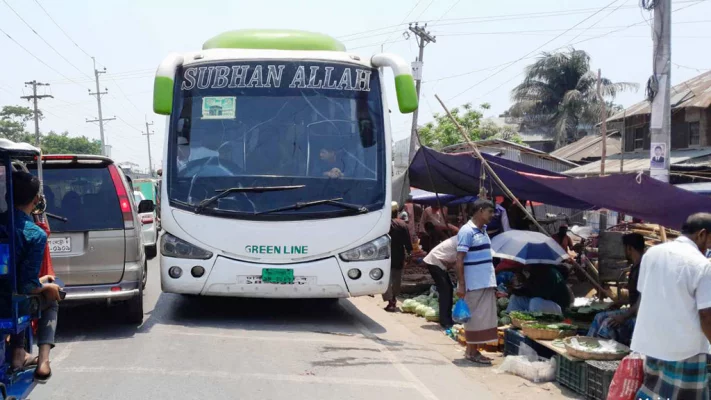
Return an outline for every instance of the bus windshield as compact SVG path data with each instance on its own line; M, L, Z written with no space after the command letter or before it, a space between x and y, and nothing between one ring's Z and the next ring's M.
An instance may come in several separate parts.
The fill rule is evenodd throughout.
M251 188L285 186L303 186L293 190L238 191L222 197L200 211L235 218L264 219L282 218L296 219L336 217L346 215L343 208L327 202L316 206L267 213L263 211L286 208L298 202L334 199L371 210L382 209L385 196L385 151L382 103L378 71L360 66L339 63L270 61L266 62L204 64L179 69L168 143L170 176L168 191L172 206L193 210L201 202L229 188Z

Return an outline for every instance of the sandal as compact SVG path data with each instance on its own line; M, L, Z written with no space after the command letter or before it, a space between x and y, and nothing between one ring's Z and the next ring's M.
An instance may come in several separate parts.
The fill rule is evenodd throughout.
M474 356L469 355L465 355L465 358L470 361L476 364L483 365L491 366L492 364L492 360L486 357L481 354Z
M52 376L52 372L50 367L50 370L48 374L44 375L38 373L38 369L35 369L34 374L34 379L36 383L43 384L47 383L47 382ZM49 362L47 362L48 364L49 366Z
M28 354L25 359L22 365L18 368L11 368L12 371L23 371L37 366L39 357L37 356L33 357L29 354Z

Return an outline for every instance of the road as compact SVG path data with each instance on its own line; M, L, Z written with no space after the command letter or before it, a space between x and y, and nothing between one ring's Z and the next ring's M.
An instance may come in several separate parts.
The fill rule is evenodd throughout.
M459 368L425 343L418 336L366 299L341 300L333 306L319 301L269 301L253 299L191 298L160 292L157 259L149 262L149 280L144 301L146 316L140 327L122 325L118 320L118 311L102 307L84 307L61 310L56 347L52 353L53 378L45 385L38 386L30 396L31 400L190 399L287 399L291 400L332 399L373 399L403 400L467 398L489 399L494 397L484 386L467 377Z

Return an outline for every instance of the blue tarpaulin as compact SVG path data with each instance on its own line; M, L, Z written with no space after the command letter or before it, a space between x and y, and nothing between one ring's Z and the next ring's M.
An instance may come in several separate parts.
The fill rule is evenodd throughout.
M711 211L711 198L693 193L653 179L645 175L627 174L585 178L573 178L494 156L483 154L493 169L514 195L521 199L580 210L602 208L630 215L652 223L657 223L670 228L679 229L688 216L694 213ZM468 154L444 154L422 146L418 151L409 169L411 185L424 190L457 196L470 196L478 194L482 175L482 165L478 159ZM502 191L486 173L482 184L494 195L503 195ZM425 159L429 165L430 177Z

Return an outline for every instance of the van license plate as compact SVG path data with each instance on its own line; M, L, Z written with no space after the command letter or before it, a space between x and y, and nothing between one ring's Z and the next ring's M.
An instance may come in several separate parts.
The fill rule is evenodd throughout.
M294 282L294 273L293 269L286 269L264 268L262 271L262 283L273 283L277 284L292 283Z
M50 251L52 253L67 253L71 252L71 237L62 237L60 238L49 238L48 242Z

